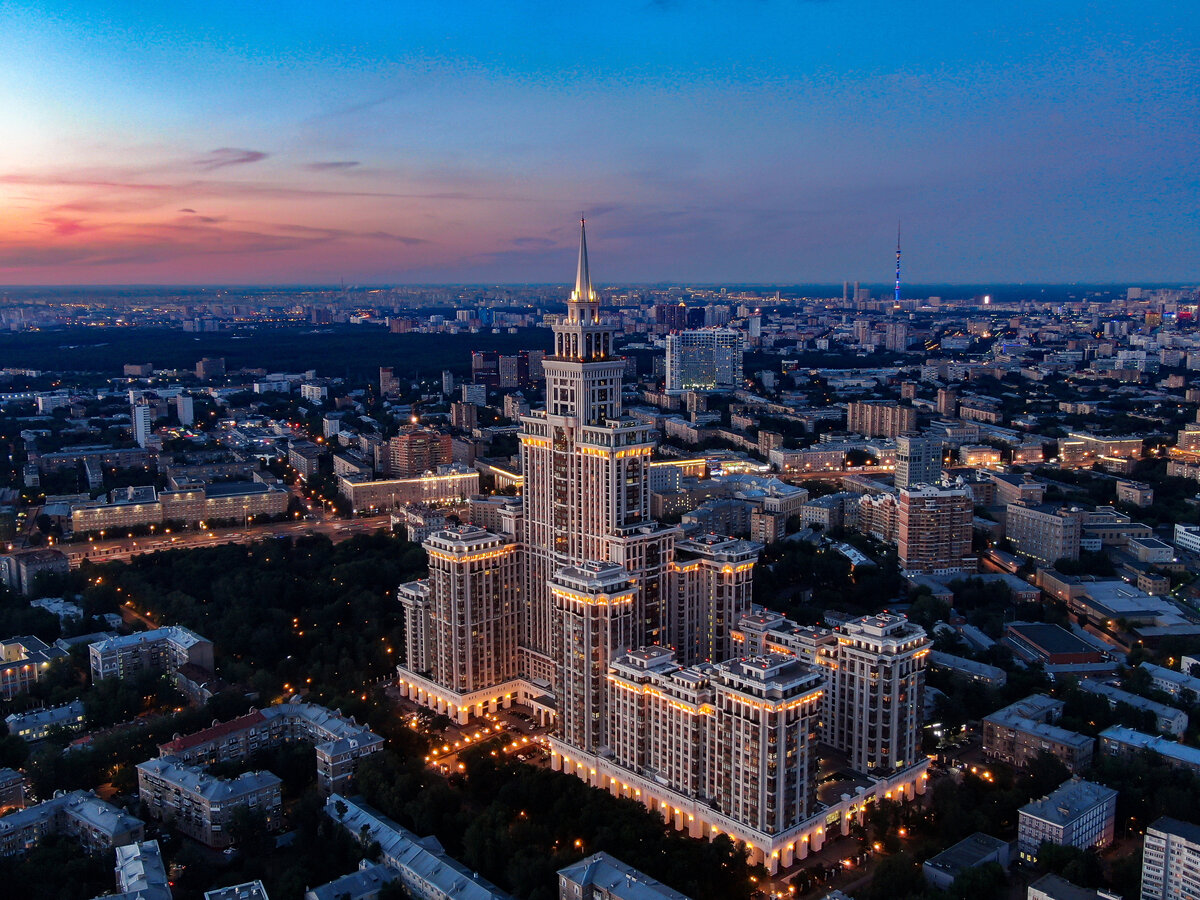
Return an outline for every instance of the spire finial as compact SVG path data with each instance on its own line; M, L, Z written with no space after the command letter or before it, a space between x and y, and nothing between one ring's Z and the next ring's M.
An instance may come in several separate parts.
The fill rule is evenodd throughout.
M576 285L571 297L572 302L588 302L593 299L593 293L589 270L586 242L586 220L581 214L580 227L580 241Z

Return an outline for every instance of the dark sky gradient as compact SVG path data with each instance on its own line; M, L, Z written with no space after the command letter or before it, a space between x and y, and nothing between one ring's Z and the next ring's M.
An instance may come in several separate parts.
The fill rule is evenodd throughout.
M764 0L561 3L69 3L16 1L0 7L0 283L329 283L555 281L570 276L577 215L586 210L598 281L789 282L887 281L898 218L903 220L906 281L1188 281L1200 278L1200 2L880 2Z

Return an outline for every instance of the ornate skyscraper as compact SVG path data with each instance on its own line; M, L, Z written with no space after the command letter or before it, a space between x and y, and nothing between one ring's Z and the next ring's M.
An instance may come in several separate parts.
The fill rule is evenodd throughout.
M520 436L524 488L520 506L473 500L471 517L477 527L439 530L426 541L431 578L399 588L407 632L406 662L399 667L399 687L407 696L463 722L514 702L526 703L554 732L546 736L552 769L574 773L594 786L637 800L694 837L731 836L772 872L821 848L827 828L844 833L870 800L911 794L923 788L923 762L910 766L921 668L906 659L877 685L874 671L864 671L864 707L873 718L845 741L880 778L830 804L817 799L813 739L840 710L828 696L839 643L829 631L796 645L769 635L768 619L749 615L754 570L761 544L719 535L689 534L651 519L649 477L655 430L621 411L622 359L614 355L614 326L603 319L589 271L585 226L582 222L576 280L565 314L553 324L554 350L544 360L546 405L521 417ZM757 620L762 631L747 654Z
M561 568L596 562L613 562L628 570L635 586L632 627L634 644L663 642L665 578L677 530L652 523L649 513L649 459L655 443L653 428L621 414L621 388L624 360L613 355L613 327L600 317L599 299L590 280L585 225L582 220L576 285L569 298L566 316L554 325L554 353L543 361L546 378L546 409L522 417L521 445L525 506L525 534L529 614L523 639L528 675L558 684L562 662L555 645L561 636L549 583Z

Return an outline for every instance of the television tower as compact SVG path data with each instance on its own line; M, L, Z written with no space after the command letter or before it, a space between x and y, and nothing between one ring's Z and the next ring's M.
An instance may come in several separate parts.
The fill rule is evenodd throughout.
M896 257L896 270L894 300L896 305L900 305L901 295L901 256L900 233L900 224L898 219L897 234Z

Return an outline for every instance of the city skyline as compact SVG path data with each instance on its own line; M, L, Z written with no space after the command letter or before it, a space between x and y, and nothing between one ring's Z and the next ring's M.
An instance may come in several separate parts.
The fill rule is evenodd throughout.
M569 11L538 15L532 7L339 11L336 20L319 4L301 6L287 22L218 5L201 13L46 6L0 14L12 48L0 66L0 96L15 122L0 162L0 284L541 283L557 278L574 245L573 220L585 212L613 283L889 283L896 219L904 219L905 282L1187 282L1200 227L1190 208L1197 159L1196 12L1167 4L1105 3L1088 22L1030 3L987 11L944 5L913 16L881 15L877 3L766 3L752 5L620 4L584 21Z

